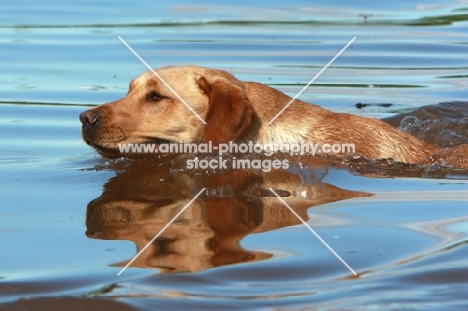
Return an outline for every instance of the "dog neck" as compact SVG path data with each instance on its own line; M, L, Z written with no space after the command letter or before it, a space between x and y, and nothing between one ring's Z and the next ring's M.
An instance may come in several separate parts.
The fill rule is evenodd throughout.
M321 107L298 100L293 101L279 116L275 116L293 99L282 92L268 86L254 82L243 82L248 98L255 110L257 115L253 123L254 131L249 131L250 135L242 139L245 141L254 141L261 144L278 143L298 143L308 141L312 138L314 132L309 129L319 126L323 116L327 111ZM307 105L306 109L311 110L314 115L313 119L307 118L299 113L304 105ZM274 122L268 123L271 119Z

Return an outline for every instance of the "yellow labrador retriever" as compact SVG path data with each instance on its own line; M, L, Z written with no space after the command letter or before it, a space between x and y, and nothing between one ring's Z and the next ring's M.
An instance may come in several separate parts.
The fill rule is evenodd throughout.
M438 148L397 129L380 120L343 113L335 113L312 104L296 100L273 122L268 124L292 98L277 90L261 83L240 81L228 72L196 66L177 66L158 69L157 73L175 92L175 93L149 70L131 82L127 95L123 98L86 111L80 114L82 124L82 136L86 142L104 156L113 158L123 156L118 149L119 144L187 142L194 143L212 142L218 144L227 142L268 144L275 143L311 143L320 145L339 143L350 143L355 145L355 152L363 154L369 158L393 158L398 162L418 163L435 152ZM177 93L205 121L206 125L174 94Z

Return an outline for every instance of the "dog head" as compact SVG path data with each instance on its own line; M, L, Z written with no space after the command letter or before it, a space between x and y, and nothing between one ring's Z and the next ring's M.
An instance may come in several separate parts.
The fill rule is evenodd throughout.
M254 118L254 111L245 91L243 83L227 72L194 66L180 66L178 67L164 67L153 72L147 71L131 82L127 95L122 99L93 108L80 114L80 120L82 124L82 136L86 143L93 147L104 156L113 158L123 156L119 149L119 144L152 144L188 142L198 143L211 141L215 144L231 141L237 141L245 135Z

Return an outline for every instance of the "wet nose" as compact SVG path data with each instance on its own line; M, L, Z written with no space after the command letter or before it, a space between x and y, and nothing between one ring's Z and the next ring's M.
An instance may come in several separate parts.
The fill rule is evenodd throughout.
M86 233L85 233L88 238L99 239L103 237L104 233L103 231L99 230L87 230Z
M97 113L91 110L89 110L82 112L79 116L80 121L84 124L88 124L92 125L96 123L98 121L99 117Z

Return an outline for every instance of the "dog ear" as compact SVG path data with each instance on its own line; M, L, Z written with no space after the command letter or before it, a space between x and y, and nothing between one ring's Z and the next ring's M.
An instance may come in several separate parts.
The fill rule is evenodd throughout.
M226 79L222 78L210 83L202 75L197 81L199 86L209 98L209 105L206 117L206 124L204 130L204 142L212 141L214 145L231 141L236 141L245 134L254 117L254 110L243 88L231 82Z

